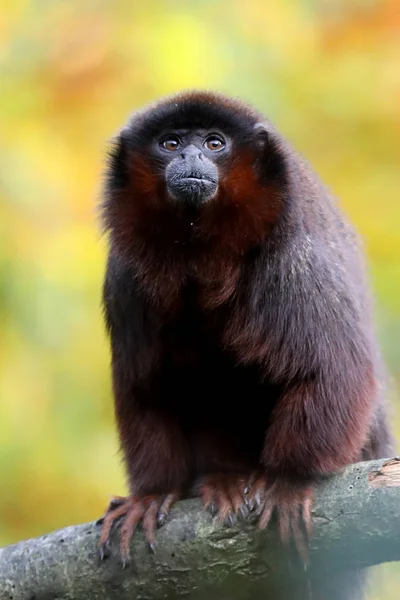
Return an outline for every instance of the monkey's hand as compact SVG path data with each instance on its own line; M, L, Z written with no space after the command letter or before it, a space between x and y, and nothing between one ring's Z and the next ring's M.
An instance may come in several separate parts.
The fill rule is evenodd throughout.
M252 488L252 482L256 480L256 475L250 475L215 474L204 477L198 484L197 489L197 494L202 500L204 506L212 516L216 516L220 520L226 524L232 526L237 523L238 518L247 518L252 511L261 507L262 497L256 493L249 495Z
M165 523L170 509L180 496L176 491L168 494L159 494L139 496L117 497L112 499L103 517L96 522L102 527L99 543L99 555L102 560L110 556L111 546L111 536L117 525L121 524L120 535L120 553L123 567L130 563L130 543L137 526L141 522L152 553L155 549L155 530Z
M259 521L259 527L264 530L269 524L272 516L276 511L281 541L286 544L293 540L301 558L306 562L308 554L308 540L311 533L311 510L314 492L314 488L311 482L294 481L282 478L271 481L264 475L254 481L248 493L249 499L257 498Z

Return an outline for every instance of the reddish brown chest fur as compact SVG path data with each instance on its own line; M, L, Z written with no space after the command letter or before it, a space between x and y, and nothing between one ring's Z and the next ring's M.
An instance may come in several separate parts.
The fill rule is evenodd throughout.
M199 306L205 309L213 308L227 301L234 293L240 274L243 258L250 249L263 241L270 231L282 210L282 195L272 183L261 185L254 168L254 157L246 155L234 157L227 176L222 175L217 198L197 210L170 204L162 183L155 177L154 172L143 157L135 157L132 163L132 186L118 197L118 227L114 229L114 242L119 250L134 267L142 290L155 305L169 312L177 310L181 304L182 290L188 282L195 283L198 288Z

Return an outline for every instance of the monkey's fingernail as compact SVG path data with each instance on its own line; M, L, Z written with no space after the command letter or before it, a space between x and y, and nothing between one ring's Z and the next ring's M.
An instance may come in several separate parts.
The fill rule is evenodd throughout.
M155 554L156 550L156 546L155 542L149 542L149 548L152 554Z
M111 550L109 545L108 542L104 542L106 543L101 544L99 548L98 553L100 560L104 560L108 558L111 554Z
M259 507L263 504L263 498L261 493L259 492L257 492L254 499L255 499L255 502L258 508Z
M167 518L166 514L161 512L162 513L158 513L156 522L157 526L158 527L162 527L165 523Z
M126 569L130 564L130 560L129 556L125 556L121 558L122 569Z
M254 499L255 498L249 498L247 499L246 500L246 504L249 510L250 511L254 511L254 510L256 507L256 503Z
M237 523L237 519L235 515L232 512L228 514L225 520L225 523L228 525L232 527L236 525Z
M215 502L211 502L207 509L208 511L211 515L213 517L217 514L218 510L218 508Z
M250 512L247 506L246 505L242 505L239 510L240 514L241 514L242 518L246 519L249 516Z
M244 494L246 495L250 492L251 488L251 486L249 483L244 489Z

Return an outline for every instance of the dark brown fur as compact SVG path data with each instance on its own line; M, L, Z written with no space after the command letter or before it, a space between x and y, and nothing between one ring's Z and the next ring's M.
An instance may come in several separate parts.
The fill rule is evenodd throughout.
M111 338L116 417L134 503L119 510L129 515L144 498L140 516L143 520L155 493L160 499L172 491L184 494L194 487L225 518L237 514L247 481L262 493L261 524L266 526L274 509L279 508L282 537L300 532L292 517L299 505L308 521L313 487L320 477L333 474L353 460L391 455L391 440L379 385L380 363L374 337L362 256L356 236L314 173L260 114L238 102L214 94L190 93L168 99L136 115L120 135L111 158L104 209L104 221L111 240L104 294L105 317ZM165 127L209 125L225 130L234 142L230 161L218 170L220 181L217 196L196 210L179 206L168 199L162 167L151 157L150 140ZM332 598L348 598L343 581L336 586ZM263 120L264 135L255 134L254 125ZM314 600L325 597L316 584Z

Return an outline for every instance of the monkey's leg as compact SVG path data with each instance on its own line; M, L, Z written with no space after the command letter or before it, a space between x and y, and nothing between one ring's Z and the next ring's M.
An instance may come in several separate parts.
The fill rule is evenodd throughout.
M126 497L119 497L112 500L104 517L100 520L102 525L99 553L103 559L110 553L110 539L117 528L120 536L120 552L123 564L128 562L130 543L138 525L142 524L148 543L153 551L155 547L155 529L166 521L169 510L182 491L187 474L187 454L185 442L177 423L156 411L145 409L136 405L133 397L121 395L118 398L120 408L118 422L128 477L130 494Z
M129 563L130 555L130 544L134 533L139 523L142 524L150 549L154 552L155 548L155 532L156 528L161 526L165 523L170 509L177 500L179 495L176 491L168 494L158 494L139 496L117 497L111 501L104 516L97 522L102 528L99 543L99 554L101 559L106 558L110 552L110 544L112 532L120 521L122 520L120 535L120 548L121 558L123 566Z

